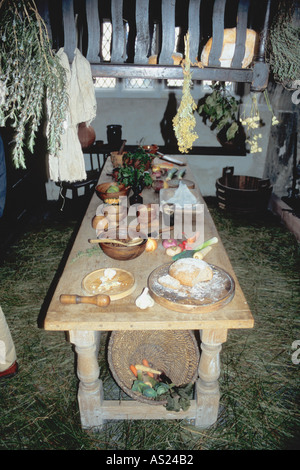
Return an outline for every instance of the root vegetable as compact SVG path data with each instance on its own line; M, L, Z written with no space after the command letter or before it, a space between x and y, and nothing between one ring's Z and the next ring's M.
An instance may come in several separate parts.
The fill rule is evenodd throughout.
M156 250L158 246L157 240L152 238L149 238L146 243L145 251L147 252L151 252Z
M135 367L137 371L139 371L150 372L154 374L161 375L162 372L151 368L143 365L144 364L136 364Z
M166 249L166 254L169 256L173 256L178 254L181 253L182 249L180 246L172 246Z
M130 369L131 371L135 376L136 378L138 375L137 370L135 366L134 365L130 365Z
M148 362L147 359L143 359L142 362L144 366L149 367L150 367ZM153 373L148 371L147 373L149 377L150 377L154 378L154 374Z
M164 248L168 248L173 246L177 246L177 241L174 239L164 239L162 242L162 244Z
M203 249L194 253L193 258L198 259L203 259L212 249L212 247L210 246L208 246Z

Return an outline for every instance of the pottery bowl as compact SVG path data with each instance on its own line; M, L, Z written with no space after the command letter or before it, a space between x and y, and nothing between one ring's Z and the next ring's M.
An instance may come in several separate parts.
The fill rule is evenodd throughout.
M160 190L164 188L164 181L162 180L154 180L152 184L152 187L156 193L159 193Z
M107 182L100 184L95 187L95 191L98 197L106 203L117 204L119 204L119 199L121 196L125 197L128 195L129 189L130 188L126 188L124 184L111 181L112 182ZM111 186L118 188L118 192L107 192Z
M152 154L156 154L157 150L158 152L159 147L156 145L146 145L142 147L146 152Z
M147 240L146 236L145 238L141 238L141 243L137 245L131 246L125 246L112 243L99 243L102 250L105 254L111 258L118 260L124 261L134 259L138 257L145 251ZM129 238L126 230L122 230L112 229L100 234L98 238L110 238L118 240L128 240Z

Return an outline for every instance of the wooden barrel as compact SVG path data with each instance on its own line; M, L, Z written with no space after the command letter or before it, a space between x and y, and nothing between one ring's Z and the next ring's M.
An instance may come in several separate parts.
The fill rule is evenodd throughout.
M234 167L225 167L221 178L217 179L216 184L216 194L219 208L233 212L240 213L256 213L265 211L267 209L272 190L269 179L263 179L255 177L238 175L234 175Z

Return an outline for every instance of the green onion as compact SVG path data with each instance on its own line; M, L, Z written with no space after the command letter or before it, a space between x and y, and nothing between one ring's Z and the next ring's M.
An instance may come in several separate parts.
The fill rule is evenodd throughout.
M185 250L178 254L172 257L173 261L183 258L193 257L194 253L199 251L203 249L208 246L218 243L218 238L216 237L211 237L213 238L209 239L203 243L193 250Z
M218 243L218 238L216 237L212 237L214 238L209 239L203 243L193 250L195 252L199 251L208 246Z

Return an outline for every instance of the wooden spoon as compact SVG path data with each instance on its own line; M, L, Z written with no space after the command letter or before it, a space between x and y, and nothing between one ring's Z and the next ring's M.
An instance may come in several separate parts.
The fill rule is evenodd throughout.
M74 294L62 294L60 297L60 302L64 304L78 304L82 303L87 304L92 304L97 306L104 307L108 306L110 303L110 298L109 296L104 294L100 294L93 296L81 296Z
M123 142L118 153L118 154L122 154L126 143L127 141L128 140L123 140Z
M143 241L143 239L139 238L132 239L131 241L127 242L121 242L120 240L110 239L106 238L108 239L88 239L89 243L93 244L102 243L114 243L119 244L123 246L134 246L142 243Z

